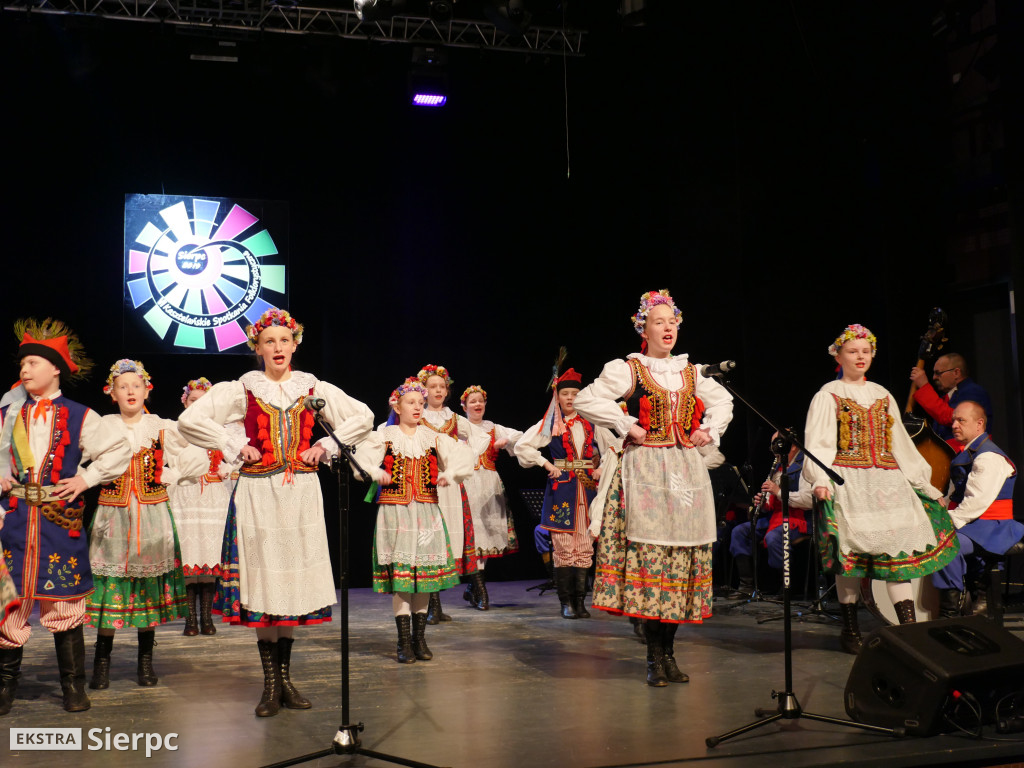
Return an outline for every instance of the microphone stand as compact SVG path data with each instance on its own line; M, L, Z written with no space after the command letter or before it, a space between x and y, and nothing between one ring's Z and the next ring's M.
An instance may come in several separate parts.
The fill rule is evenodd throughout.
M282 768L335 755L362 755L413 768L438 768L432 765L363 748L358 734L364 730L364 723L353 724L350 717L349 700L350 679L349 670L349 594L349 478L345 463L355 473L362 477L368 477L354 457L356 447L340 443L321 411L324 405L322 400L307 398L307 408L313 411L316 421L337 446L339 454L331 459L331 471L337 476L338 496L337 503L339 519L341 665L342 722L332 740L330 748L267 765L262 768Z
M860 729L892 736L903 736L906 732L901 728L886 728L803 711L793 691L792 672L792 635L790 581L789 514L789 480L787 476L789 449L794 444L805 453L805 457L816 463L836 485L844 484L843 478L808 451L792 430L779 426L738 393L725 377L724 372L712 372L706 367L703 372L706 377L715 378L732 395L777 432L779 436L773 442L772 449L782 463L782 474L780 479L783 519L783 584L785 689L781 691L772 690L771 696L779 702L776 710L757 708L754 713L759 719L721 735L705 738L706 747L713 748L723 741L758 728L781 719L793 720L802 718Z

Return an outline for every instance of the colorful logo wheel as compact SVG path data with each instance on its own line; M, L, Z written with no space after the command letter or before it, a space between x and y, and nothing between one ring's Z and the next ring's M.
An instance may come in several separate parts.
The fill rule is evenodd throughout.
M144 320L163 340L173 332L173 346L193 350L224 351L246 343L244 327L253 322L266 310L278 306L263 298L264 292L273 292L286 299L286 267L284 263L274 263L278 250L268 230L257 226L260 219L235 203L220 222L217 218L222 206L230 201L194 198L189 200L192 211L191 217L185 199L159 210L159 219L147 220L128 249L126 263L126 296L135 310L142 311ZM129 203L126 207L126 236L128 224Z

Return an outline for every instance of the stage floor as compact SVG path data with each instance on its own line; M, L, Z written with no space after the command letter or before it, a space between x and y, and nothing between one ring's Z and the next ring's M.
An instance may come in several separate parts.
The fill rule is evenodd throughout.
M533 581L489 584L493 609L485 613L470 609L456 589L444 593L445 607L455 621L427 629L434 660L402 666L395 662L395 631L390 598L362 589L350 593L351 720L366 724L361 743L366 749L438 766L504 766L523 768L709 764L725 767L772 763L788 766L844 766L1007 765L1024 756L1024 734L998 737L989 726L982 741L959 735L897 739L804 719L770 724L708 749L704 740L753 721L755 708L775 709L772 691L784 688L783 621L757 622L777 608L765 603L727 608L717 602L715 616L700 626L681 626L676 639L677 660L692 682L656 689L645 685L644 647L636 641L628 621L595 611L592 620L565 621L558 616L556 595L525 590ZM87 713L69 714L62 711L53 645L47 633L35 630L25 650L22 680L12 712L0 720L0 734L12 728L81 727L85 749L79 752L9 751L8 739L0 735L0 765L53 766L68 758L77 766L262 766L326 749L342 723L339 622L297 630L291 677L315 708L261 719L252 714L263 687L254 631L221 626L216 637L183 638L181 622L158 629L155 658L160 685L147 689L135 684L135 632L119 632L114 645L110 689L90 692L94 706ZM804 710L845 719L843 692L854 658L839 651L837 623L815 617L793 621L793 692ZM89 729L99 729L101 744L109 727L111 733L177 735L176 750L145 751L90 750ZM306 766L384 766L393 764L364 756L328 756ZM87 672L91 674L94 633L87 629ZM880 621L861 611L862 630L877 628ZM1008 624L1020 636L1024 625Z

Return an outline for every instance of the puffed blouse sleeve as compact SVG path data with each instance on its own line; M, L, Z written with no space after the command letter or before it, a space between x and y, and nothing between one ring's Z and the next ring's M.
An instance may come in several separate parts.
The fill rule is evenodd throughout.
M540 449L548 445L550 439L542 434L543 419L528 429L515 445L514 454L523 468L530 468L536 466L543 467L546 461Z
M325 400L326 404L322 412L327 423L332 427L335 438L344 445L357 444L369 436L373 429L373 414L367 405L347 395L335 385L319 380L314 388L314 394ZM317 442L326 452L325 461L338 453L337 445L328 435Z
M602 427L595 428L595 442L597 446L599 454L602 460L611 452L621 450L622 439L617 437L613 432Z
M623 412L617 401L629 393L633 383L632 372L628 363L623 359L607 362L598 378L579 392L574 403L575 410L594 425L614 430L624 438L632 425L636 423L637 419Z
M180 433L175 422L171 420L164 420L162 428L164 434L163 441L164 458L166 465L161 477L163 483L169 485L185 482L204 476L209 469L209 456L207 450L188 442Z
M182 413L178 420L178 431L187 441L204 449L221 451L226 461L236 461L243 446L248 443L244 431L240 433L234 429L228 429L226 425L244 420L247 402L244 385L238 381L216 383L204 396L197 400Z
M706 378L698 373L695 379L695 394L703 402L705 410L701 426L707 430L716 446L720 445L720 439L733 417L733 397L722 385L712 378Z
M805 426L804 440L807 450L817 456L824 465L831 466L836 457L837 420L834 399L830 393L824 390L820 390L812 399L809 409ZM809 459L805 459L802 475L812 489L819 487L831 488L831 482L822 469Z
M437 436L435 443L438 459L439 474L437 479L445 478L453 485L457 485L466 479L473 473L478 453L474 453L470 445L461 441L452 440Z
M82 464L89 462L88 466L79 466L77 473L85 479L89 487L107 483L121 475L128 467L132 457L132 449L121 425L121 419L119 415L100 416L89 409L84 418L79 442L82 453Z
M504 449L511 456L515 456L515 447L519 440L523 438L524 432L495 424L495 436L496 440L506 439L508 442Z
M373 482L381 482L384 477L384 471L382 465L386 450L386 441L382 430L370 430L360 442L356 443L355 458L359 465Z
M900 418L900 409L891 394L888 394L888 411L893 421L891 430L892 438L892 453L901 470L915 489L923 493L931 499L936 500L942 497L941 491L932 486L930 481L932 472L930 465L914 444Z
M465 440L474 452L474 457L477 457L484 453L490 447L490 434L464 417L458 415L457 420L460 440Z

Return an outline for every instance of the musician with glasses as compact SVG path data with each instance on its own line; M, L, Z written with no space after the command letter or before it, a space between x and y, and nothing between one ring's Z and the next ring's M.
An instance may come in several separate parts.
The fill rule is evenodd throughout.
M936 359L933 366L932 379L930 383L924 368L913 367L909 377L917 388L913 395L915 402L919 404L932 420L932 429L944 440L948 442L955 440L952 429L954 409L962 402L971 401L979 403L984 409L987 419L991 422L992 414L991 402L987 391L970 377L968 366L964 357L957 353L948 353Z

